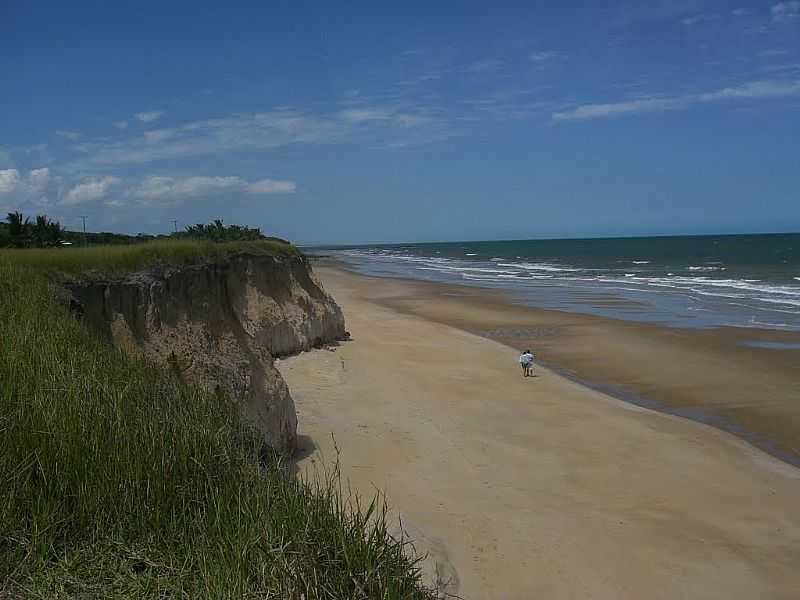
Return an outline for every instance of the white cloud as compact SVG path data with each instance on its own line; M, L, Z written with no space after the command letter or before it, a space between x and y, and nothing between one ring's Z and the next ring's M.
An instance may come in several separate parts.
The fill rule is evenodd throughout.
M134 115L139 121L146 123L152 122L157 120L162 117L166 113L163 111L157 110L155 111L151 111L141 112Z
M661 99L643 99L641 100L633 100L614 103L582 105L572 110L553 114L553 118L557 120L570 120L617 116L632 113L665 110L678 107L675 100Z
M332 140L343 128L344 121L310 115L287 109L264 113L237 115L229 117L190 122L176 128L151 132L122 141L85 144L86 158L68 166L72 170L84 170L96 165L121 164L136 164L159 160L218 153L235 150L256 148L261 149L279 147L294 143L322 143Z
M162 142L171 138L177 134L176 130L170 129L164 129L160 130L156 130L146 131L144 134L145 141L149 144L154 144Z
M28 182L31 189L37 193L43 193L49 185L50 181L50 173L48 168L42 168L29 171Z
M738 8L733 10L732 10L731 14L734 16L738 17L745 16L749 14L749 10L744 8Z
M685 108L693 104L736 99L759 99L800 95L800 81L767 80L750 82L741 85L724 88L703 93L683 96L662 98L651 98L603 104L586 104L567 111L557 112L552 115L553 120L576 120L619 116L638 113L672 110Z
M15 191L20 182L20 175L18 169L6 169L4 170L0 170L0 194L4 194L11 193Z
M771 7L771 13L774 21L781 22L787 22L793 19L800 18L800 0L790 0L777 3Z
M68 139L72 141L76 141L81 138L81 134L78 132L67 130L56 130L56 134L60 136Z
M390 125L396 125L404 128L408 128L430 123L434 120L432 116L428 114L424 114L408 112L401 112L397 107L389 108L376 108L358 108L343 110L338 113L341 119L353 125L371 122L384 122Z
M349 109L340 111L339 116L346 121L353 123L359 123L371 121L377 121L389 119L392 113L384 109L379 109L365 108L363 109Z
M52 177L48 168L31 169L26 175L15 169L0 170L0 195L9 195L16 203L18 209L26 206L45 207L49 205L48 193L54 185L60 183L60 177Z
M536 51L528 54L528 58L531 62L538 63L543 63L555 59L560 55L554 51Z
M695 96L696 100L704 102L728 99L744 98L749 99L756 99L785 96L800 94L800 81L788 81L768 80L766 81L757 81L734 87L729 87Z
M245 189L248 193L255 194L293 193L296 191L296 186L295 182L289 181L284 181L268 179L263 179L250 184L249 183Z
M125 181L115 176L89 177L69 185L63 192L62 179L59 175L53 176L48 168L30 170L26 175L15 169L0 170L0 196L8 195L21 207L27 206L49 207L48 191L52 197L59 197L58 206L66 207L101 201L107 206L116 208L134 204L145 205L154 202L178 202L185 199L227 193L255 195L288 194L296 192L296 182L266 178L250 181L238 176L194 176L182 177L150 176L134 181Z
M113 123L114 127L118 129L125 130L128 126L128 121L124 120L120 120Z
M251 183L238 176L195 176L180 178L161 176L149 176L126 192L126 197L148 202L153 201L173 201L227 191L245 192L251 194L293 193L296 188L295 182L264 179Z
M111 188L120 182L119 178L111 176L106 176L98 178L88 178L81 183L76 185L68 190L59 204L65 206L71 206L102 199L108 192Z
M241 179L235 176L223 177L217 177L197 176L181 179L159 176L151 176L146 178L137 186L128 191L127 195L132 197L146 200L173 199L202 195L211 192L240 187L242 183Z

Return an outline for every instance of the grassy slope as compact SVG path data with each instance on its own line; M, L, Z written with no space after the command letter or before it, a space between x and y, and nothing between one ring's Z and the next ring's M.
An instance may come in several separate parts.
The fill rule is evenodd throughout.
M135 271L159 261L175 264L183 264L194 261L201 257L212 257L236 251L247 251L252 253L281 256L295 256L300 254L296 247L278 241L270 240L243 242L215 243L209 241L189 239L155 241L131 245L94 246L85 248L61 248L16 250L10 249L0 250L0 261L4 260L20 266L29 267L37 270L52 271L73 275L93 272L109 275Z
M36 256L29 251L0 255L0 558L0 597L78 597L349 598L428 598L418 583L417 571L382 527L381 511L361 510L342 495L336 477L314 482L298 482L275 464L264 472L258 467L256 438L240 427L237 408L227 399L186 386L155 365L112 349L81 326L57 300L53 284L30 264L49 270L48 256L54 256L59 269L75 273L78 264L127 269L153 259L152 248L143 254L90 256L76 263L71 250ZM169 258L189 259L189 246L168 249Z

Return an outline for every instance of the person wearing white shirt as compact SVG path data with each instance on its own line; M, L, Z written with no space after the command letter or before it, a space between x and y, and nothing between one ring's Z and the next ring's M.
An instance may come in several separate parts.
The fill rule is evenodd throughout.
M523 370L523 376L526 377L530 376L534 376L533 371L533 359L534 357L530 350L526 350L519 356L519 362Z

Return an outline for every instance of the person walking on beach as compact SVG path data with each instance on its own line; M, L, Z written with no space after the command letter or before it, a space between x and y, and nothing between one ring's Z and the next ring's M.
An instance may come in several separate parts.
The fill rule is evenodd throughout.
M519 356L519 362L522 368L524 377L533 376L533 355L530 350L526 350Z

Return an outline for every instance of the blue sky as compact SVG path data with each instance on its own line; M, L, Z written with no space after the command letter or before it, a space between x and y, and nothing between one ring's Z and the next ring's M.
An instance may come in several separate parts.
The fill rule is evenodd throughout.
M302 243L336 243L800 230L800 1L683 0L552 2L365 2L159 3L14 2L0 3L0 209L48 214L77 229L84 214L90 229L156 233L214 218L255 226Z

